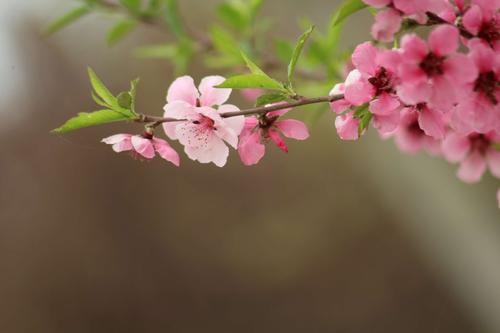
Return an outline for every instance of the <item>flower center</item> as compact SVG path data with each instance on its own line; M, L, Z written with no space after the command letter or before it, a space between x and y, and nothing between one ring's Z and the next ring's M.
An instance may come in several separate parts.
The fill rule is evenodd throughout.
M407 131L412 135L416 137L424 136L425 135L422 129L421 129L417 119L416 119L410 123L407 127Z
M383 67L381 67L376 73L376 75L368 79L368 80L376 89L376 95L380 95L381 93L385 92L389 93L393 91L392 82L392 74L389 72Z
M211 129L215 130L214 124L216 123L211 119L207 117L203 116L201 116L201 118L197 120L193 121L193 124L199 125L204 129Z
M487 151L491 145L491 141L483 134L473 134L469 136L469 138L471 145L471 151L477 151L484 155Z
M443 63L445 59L444 57L440 56L437 55L431 52L424 58L424 59L420 64L420 68L430 77L437 75L441 75L444 73L443 68Z
M474 89L475 92L481 92L490 100L492 104L497 105L498 101L495 95L496 89L500 83L496 78L494 71L490 71L485 73L481 73L475 82Z
M500 26L499 22L497 22L495 18L493 18L488 22L484 22L477 36L478 37L488 42L488 44L492 47L495 42L499 39L500 39Z

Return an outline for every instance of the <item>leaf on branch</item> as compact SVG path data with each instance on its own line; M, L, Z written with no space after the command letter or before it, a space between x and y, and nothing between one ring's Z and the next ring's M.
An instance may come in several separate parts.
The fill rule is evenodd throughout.
M265 105L277 103L283 101L287 99L287 96L281 93L271 93L267 94L264 94L257 98L255 105L256 107L265 106Z
M107 42L109 46L113 46L114 45L118 42L120 41L130 33L133 32L137 25L137 22L133 20L122 20L118 22L109 30L109 31L107 35Z
M92 68L88 67L88 72L90 80L92 87L97 95L106 103L111 106L116 106L118 105L116 99L113 95L99 78L95 72Z
M135 14L139 14L141 10L141 0L120 0L120 3L130 11Z
M245 75L240 75L231 77L227 79L221 84L215 87L220 88L231 88L236 89L257 88L282 91L286 93L287 91L283 85L279 82L271 78L266 75L256 74L249 74Z
M87 5L83 5L72 10L66 13L53 21L47 26L45 30L45 34L49 35L57 32L65 27L70 24L81 18L89 13L90 13L90 7Z
M173 33L178 39L186 38L185 30L184 29L179 11L178 4L178 0L164 0L166 5L166 21L170 29Z
M348 17L356 12L368 7L367 3L366 5L362 0L345 0L340 6L337 10L332 20L331 25L335 26L339 24L345 20Z
M165 44L163 45L156 45L146 46L138 48L134 51L135 56L140 58L165 59L170 59L174 57L177 53L177 46L170 44Z
M103 124L131 119L131 117L128 117L121 113L113 110L106 109L88 113L84 112L80 113L75 117L70 119L60 127L53 130L51 132L60 134L65 133L82 128Z
M292 82L294 77L296 66L301 55L305 44L307 40L311 34L314 30L314 26L311 26L307 31L303 33L301 37L299 38L297 43L292 54L292 57L289 64L288 69L288 79L290 86Z
M369 110L369 105L370 104L366 103L357 108L353 114L353 118L361 120L358 128L358 132L360 136L368 127L373 117L373 115Z

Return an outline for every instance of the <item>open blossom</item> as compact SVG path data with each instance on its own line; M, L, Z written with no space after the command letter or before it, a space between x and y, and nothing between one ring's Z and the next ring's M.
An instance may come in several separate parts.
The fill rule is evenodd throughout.
M130 152L135 157L150 159L154 157L156 153L162 158L177 166L180 166L180 159L178 153L164 140L152 136L148 134L142 135L121 134L117 134L101 140L102 142L111 145L115 152Z
M401 113L401 120L397 130L387 136L389 137L394 136L395 138L395 142L399 149L405 153L414 154L422 150L425 150L431 154L436 155L440 153L440 141L426 134L421 128L419 121L419 113L413 108L404 108Z
M442 147L443 153L446 159L451 162L460 162L460 167L457 174L459 178L465 182L471 183L478 182L488 168L494 176L500 178L500 151L496 149L495 144L500 143L500 135L494 132L491 132L486 134L474 133L467 136L463 136L454 132L450 132L442 143Z
M380 50L374 47L369 41L358 46L355 50L352 57L352 62L355 68L348 76L344 84L335 86L330 94L344 93L344 99L331 104L333 110L338 113L342 113L352 106L356 107L369 102L369 110L374 116L374 126L382 133L388 133L394 131L398 125L400 116L401 103L395 93L395 89L397 81L396 72L399 61L399 54L395 52L386 50ZM340 135L342 131L341 138L345 137L352 140L358 138L350 128L358 121L351 116L343 115L337 122L336 126Z
M463 16L462 23L464 28L475 36L476 36L485 43L497 51L500 51L500 13L498 12L500 9L500 0L472 0L470 7Z
M469 55L478 69L478 74L475 80L465 86L463 91L459 97L459 103L453 110L453 114L451 120L451 124L458 132L466 134L476 132L485 133L494 130L500 131L500 57L497 52L493 50L476 38L470 41L468 45L470 49Z
M305 140L310 136L306 126L303 122L293 119L280 120L279 117L287 113L290 109L270 112L265 115L258 118L254 116L245 118L245 125L240 137L240 141L238 147L238 151L242 162L246 165L253 165L258 163L265 154L265 144L270 141L277 145L283 152L288 152L288 148L281 136L280 133L289 138L299 140Z
M235 105L224 104L231 94L231 89L219 89L214 87L222 83L225 79L219 76L210 76L203 79L197 89L192 78L188 76L183 76L175 80L169 88L167 96L167 103L164 108L166 118L178 119L181 121L167 122L162 125L168 137L173 140L179 140L189 158L204 163L213 163L221 168L226 164L229 153L227 143L236 149L238 145L238 137L242 130L245 121L243 116L223 118L221 113L240 111Z
M459 37L458 29L448 25L442 25L432 31L428 40L428 46L421 38L414 34L405 35L402 40L402 61L399 67L399 76L402 82L398 87L398 95L405 104L416 105L420 103L428 103L430 107L446 114L457 101L459 93L464 85L474 81L477 75L477 70L472 61L466 55L457 53Z

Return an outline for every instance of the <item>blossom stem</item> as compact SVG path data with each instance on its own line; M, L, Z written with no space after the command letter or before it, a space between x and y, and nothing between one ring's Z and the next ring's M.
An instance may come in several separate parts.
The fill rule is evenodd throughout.
M447 24L454 25L454 24L450 23L434 13L430 12L426 12L426 14L429 20L428 21L426 25L430 26L438 24ZM461 35L466 38L469 39L474 38L475 36L464 28L464 27L459 24L455 25L459 30Z
M299 100L267 106L252 108L238 111L222 113L220 117L226 118L240 116L264 114L269 112L314 104L325 103L330 103L344 98L343 93L338 95L336 95L308 98L300 98ZM148 127L155 127L167 122L183 121L183 119L165 118L142 114L141 113L135 122L146 123Z

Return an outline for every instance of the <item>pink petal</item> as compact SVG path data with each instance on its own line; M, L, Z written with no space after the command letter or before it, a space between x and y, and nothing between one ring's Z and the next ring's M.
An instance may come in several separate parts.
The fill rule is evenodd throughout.
M181 124L181 122L166 122L162 124L162 128L163 127L165 133L169 139L173 140L177 140L176 129L177 125Z
M301 121L296 120L292 119L285 119L287 120L276 121L274 125L281 131L284 136L292 139L301 140L305 140L309 137L309 133L307 128L305 124Z
M485 159L480 153L476 151L471 154L462 162L458 171L457 176L463 181L467 183L474 183L479 181L486 170L487 165Z
M164 140L156 138L153 139L153 144L156 151L162 158L170 162L178 167L180 164L180 158L177 152Z
M399 74L404 84L413 85L424 83L428 80L427 74L422 70L418 64L410 62L402 63L399 67Z
M131 142L131 139L132 135L128 134L118 134L107 138L102 139L101 143L102 142L107 144L111 144L114 151L118 153L125 151L129 151L133 149Z
M428 49L426 43L419 37L415 34L406 34L401 41L401 47L403 50L403 58L408 61L416 62L420 62L422 60L426 57L428 53Z
M457 100L457 85L446 77L442 76L438 76L433 79L433 86L432 95L428 102L435 108L444 112L449 112Z
M240 142L238 146L238 151L240 158L244 165L248 166L257 164L261 160L265 153L265 146L260 143L260 135L258 131L257 131L244 136L240 137Z
M389 115L393 113L393 111L401 106L401 104L398 98L394 96L387 93L382 93L379 97L370 102L370 106L369 109L371 113L378 115Z
M418 151L422 149L424 135L418 135L413 132L405 128L396 131L395 142L398 148L402 151L409 154L414 154L418 152Z
M356 70L351 71L351 72L346 80L345 93L345 100L353 105L358 106L368 102L372 99L375 93L375 88L367 81L361 77L361 73Z
M383 67L393 73L397 73L399 67L402 61L401 52L393 50L380 50L377 55L376 64L377 62L378 66Z
M330 104L331 110L338 114L343 112L347 110L352 105L348 102L343 98L343 99L338 100L331 103ZM331 90L329 95L332 96L341 95L339 94L344 94L345 90L345 85L342 83L338 84L336 84L332 90Z
M432 94L432 87L424 81L423 83L417 84L406 83L398 86L397 91L398 97L405 103L409 105L415 105L429 101Z
M429 47L432 52L437 55L442 56L448 55L454 52L458 49L459 41L459 32L457 28L453 26L449 25L440 25L430 33L428 41L429 41Z
M420 11L422 11L422 7L421 2L424 2L424 0L393 0L393 3L396 8L406 14L414 14Z
M443 64L443 68L447 76L451 77L452 82L456 84L460 84L469 83L475 81L478 75L478 70L474 63L473 63L472 59L463 54L454 54L449 57Z
M500 151L496 150L492 148L492 149L488 150L487 155L487 160L490 171L492 175L498 178L500 178Z
M418 120L420 128L424 131L426 135L430 136L436 139L443 139L445 134L446 128L446 124L441 113L432 109L426 107L420 111Z
M141 155L146 158L149 159L153 158L155 154L155 151L151 140L142 137L137 135L133 136L132 136L131 140L134 150Z
M374 76L377 69L377 66L375 62L377 55L377 50L370 42L366 42L357 46L352 55L352 62L354 65L360 72L368 74L371 76Z
M201 163L213 163L219 167L223 167L227 162L229 154L229 149L221 139L214 135L213 135L208 138L207 144L202 147L192 147L186 146L185 151L189 158L199 161Z
M201 106L208 106L221 105L228 100L231 93L233 89L217 88L214 87L224 82L226 78L219 76L209 76L204 78L203 78L200 84L199 89L201 96L200 98Z
M465 28L470 32L475 35L478 33L482 25L483 21L483 17L482 12L480 7L476 5L472 5L463 16L462 22Z
M373 125L379 132L379 133L383 135L394 132L398 127L400 123L400 112L396 110L389 114L385 115L377 115L375 116L373 121Z
M337 130L339 137L343 140L355 140L359 139L359 128L360 120L352 118L352 113L350 113L345 115L339 116L335 119L335 126Z
M373 7L377 8L381 8L390 4L391 4L392 0L363 0L363 2Z
M500 60L496 56L495 51L488 46L480 39L475 38L470 40L467 46L470 50L469 55L478 69L480 73L485 73L495 69L496 67L500 67Z
M189 76L184 76L178 78L173 82L169 88L167 96L167 102L171 103L175 101L183 101L195 107L197 98L199 98L199 94L194 83L193 79Z
M458 162L462 160L466 157L470 150L471 146L469 138L466 136L460 135L451 131L442 142L442 151L444 156L448 161L453 163Z
M278 148L282 150L283 152L288 153L288 148L286 144L281 137L278 132L272 129L268 129L268 134L270 138L278 147Z
M183 101L176 101L168 103L164 106L164 117L178 119L182 120L187 119L191 119L196 116L195 107Z
M373 38L379 41L384 42L392 42L396 33L400 30L402 21L403 18L399 12L391 8L387 8L387 9L379 12L375 17L375 21L372 27L371 31Z
M235 116L237 117L233 117L223 118L224 123L229 127L238 135L240 134L245 124L245 117L243 116ZM240 109L233 105L227 104L225 105L221 105L218 110L221 114L228 112L235 112L240 111Z

